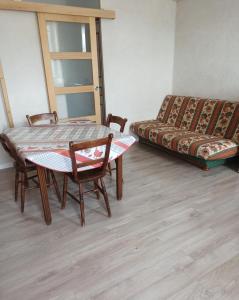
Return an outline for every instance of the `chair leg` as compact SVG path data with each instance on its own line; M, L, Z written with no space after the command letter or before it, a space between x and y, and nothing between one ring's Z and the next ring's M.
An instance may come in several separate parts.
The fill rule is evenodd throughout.
M100 198L100 193L98 187L98 180L95 180L94 183L94 187L96 191L96 193L95 191L98 201Z
M112 170L111 163L108 163L108 166L107 166L109 174L110 174L111 177L112 175ZM123 177L122 179L122 183L124 183ZM114 168L113 170L115 170ZM238 172L239 172L239 171L238 170Z
M112 164L108 163L108 170L111 177L112 175L112 170L111 165Z
M50 170L46 169L46 180L48 186L49 184L49 187L51 183L50 176Z
M61 209L64 209L66 206L67 188L68 188L68 178L67 174L64 174L64 178L63 189L63 197L62 202Z
M59 189L55 176L54 172L51 170L49 171L52 178L53 183L57 197L59 202L61 203L62 201L61 202L61 197Z
M79 184L79 190L80 204L81 220L81 226L84 226L85 224L85 219L84 204L83 192L83 188L82 184Z
M16 170L15 179L15 202L17 202L18 198L19 183L19 172L20 171Z
M26 191L26 188L29 188L29 184L27 172L25 172L24 175L25 175L25 179L24 183L25 185L24 186Z
M102 177L100 180L102 189L105 202L106 208L108 213L108 217L111 217L111 211L109 203L108 196L105 186L103 179Z
M22 172L21 175L21 182L20 180L21 186L21 213L25 212L24 211L25 199L25 190L26 178L25 173Z

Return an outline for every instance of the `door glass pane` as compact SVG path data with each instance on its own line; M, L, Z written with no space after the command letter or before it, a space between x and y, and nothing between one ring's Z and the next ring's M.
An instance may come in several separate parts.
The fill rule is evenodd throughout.
M100 0L24 0L24 2L30 2L47 3L52 4L65 5L76 6L92 8L100 8Z
M50 52L91 52L90 39L90 31L89 24L75 23L68 22L64 22L48 21L47 24L48 39L49 43L49 48Z
M58 113L60 118L68 118L81 117L86 116L95 115L94 93L79 93L81 94L76 94L58 95L57 98Z
M92 62L91 60L53 60L51 61L52 65L52 71L53 75L54 83L56 87L68 87L86 85L93 85Z

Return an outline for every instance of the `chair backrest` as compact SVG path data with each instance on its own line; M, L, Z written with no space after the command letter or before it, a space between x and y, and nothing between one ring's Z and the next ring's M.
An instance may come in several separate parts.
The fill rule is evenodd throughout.
M4 150L10 155L11 155L11 153L7 143L5 139L5 135L3 134L1 134L0 137L0 141Z
M106 168L108 163L111 145L112 140L113 138L113 134L109 134L108 137L95 140L91 141L87 141L79 143L71 142L69 144L70 155L72 163L72 169L75 179L77 179L78 171L79 168L87 167L88 166L98 165L100 166L95 168L98 170L101 170L103 174L106 172ZM88 150L92 148L100 147L101 146L105 146L105 150L103 155L98 159L94 159L84 162L80 162L80 164L77 160L77 156L76 151Z
M120 132L123 133L124 131L125 126L127 122L127 120L128 119L124 118L110 114L109 113L106 121L106 126L109 127L110 127L110 124L118 124L120 127Z
M25 166L25 164L23 160L21 159L17 153L16 149L13 146L6 134L2 133L1 135L0 133L0 141L5 151L14 159L16 163L22 166Z
M58 116L56 111L52 112L54 113L45 113L29 116L30 115L26 115L27 120L30 127L34 126L38 126L37 124L38 122L47 121L50 123L48 124L56 124L58 121Z

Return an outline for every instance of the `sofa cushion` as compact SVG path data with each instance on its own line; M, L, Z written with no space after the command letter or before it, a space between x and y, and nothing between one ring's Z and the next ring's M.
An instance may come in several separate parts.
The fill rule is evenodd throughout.
M181 122L181 118L185 112L182 112L186 109L189 97L178 96L168 95L164 100L161 107L157 117L158 122L169 124L176 127L179 127Z
M157 131L176 130L181 130L180 128L176 128L173 126L168 125L158 121L159 120L148 120L144 121L136 122L132 124L131 124L130 128L132 132L133 132L137 135L146 139L149 139L154 129Z
M161 141L161 145L171 150L176 151L180 153L204 159L205 160L212 160L223 159L235 156L238 152L238 148L237 144L230 140L217 137L210 135L205 135L197 133L193 133L189 131L175 131L170 133L168 132L159 135L163 136L159 140Z
M161 106L157 119L160 123L164 123L173 126L195 132L201 134L205 134L217 136L223 138L230 139L239 144L239 102L226 101L211 99L180 96L168 95L165 98Z
M149 120L151 121L138 122L131 125L131 130L140 137L150 141L151 142L167 148L174 151L207 160L213 160L226 158L231 157L236 155L238 151L238 145L229 139L225 139L211 135L201 134L197 132L188 131L187 129L180 128L161 123L157 120Z

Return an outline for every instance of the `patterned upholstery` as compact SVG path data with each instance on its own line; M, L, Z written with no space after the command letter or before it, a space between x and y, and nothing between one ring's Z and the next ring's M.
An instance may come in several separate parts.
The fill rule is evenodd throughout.
M131 130L138 136L174 151L207 160L214 160L227 158L237 155L239 142L239 102L234 102L210 99L204 99L191 97L175 96L168 95L164 100L159 112L156 120L137 122L131 125Z

